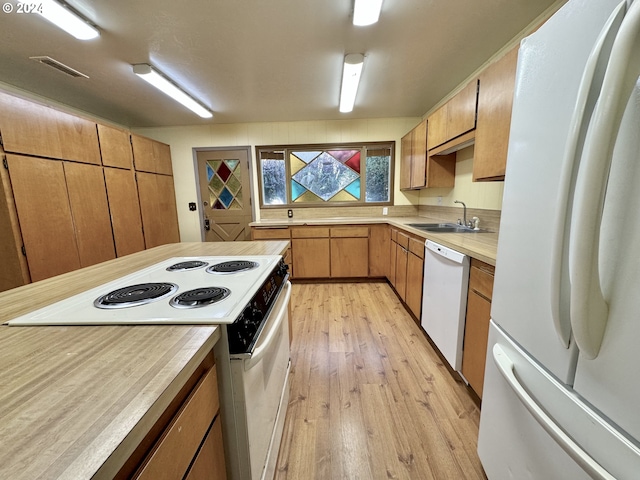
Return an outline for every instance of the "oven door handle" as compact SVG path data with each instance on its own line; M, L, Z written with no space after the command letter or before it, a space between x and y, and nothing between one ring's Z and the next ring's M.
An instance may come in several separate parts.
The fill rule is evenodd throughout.
M275 316L274 320L267 332L263 331L249 358L245 360L244 365L245 372L251 368L260 361L276 338L283 321L288 317L287 313L291 292L291 283L287 281L277 301L277 311L272 311L271 315Z

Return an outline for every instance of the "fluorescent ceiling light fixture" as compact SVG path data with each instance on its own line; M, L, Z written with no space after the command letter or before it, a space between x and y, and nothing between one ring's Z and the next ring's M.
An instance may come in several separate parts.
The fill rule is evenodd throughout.
M203 118L213 118L213 113L208 110L195 100L179 88L171 81L148 64L137 64L133 66L133 72L141 78L146 81Z
M342 84L340 98L340 112L346 113L353 110L354 105L363 66L364 59L364 55L360 54L349 54L345 56L344 61Z
M69 8L58 3L52 0L40 0L38 3L38 8L34 10L49 21L76 38L82 40L87 40L97 38L100 34L98 30L86 20Z
M377 22L379 18L383 0L355 0L353 19L353 24L357 26L365 26L373 24Z

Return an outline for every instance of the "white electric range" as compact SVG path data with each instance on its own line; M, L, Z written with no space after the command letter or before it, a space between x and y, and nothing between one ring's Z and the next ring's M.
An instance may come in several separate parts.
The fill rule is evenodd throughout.
M289 349L288 310L291 289L286 265L280 255L174 257L6 322L12 327L59 325L84 326L115 325L179 325L218 324L221 329L221 339L214 348L218 378L224 436L228 475L231 480L265 480L273 478L289 396L290 353Z

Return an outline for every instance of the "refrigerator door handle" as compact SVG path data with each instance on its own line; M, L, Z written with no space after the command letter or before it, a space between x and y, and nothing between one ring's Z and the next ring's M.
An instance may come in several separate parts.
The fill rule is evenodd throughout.
M552 265L550 285L551 289L551 312L555 329L563 345L568 348L571 335L571 324L569 316L568 291L562 292L568 288L567 269L566 242L568 238L568 215L570 193L580 154L580 147L584 141L591 116L601 89L602 81L613 42L626 11L626 0L623 0L612 13L597 39L587 61L577 95L576 105L573 112L565 152L563 156L562 167L558 190L556 216L553 235Z
M640 72L640 57L637 53L640 49L640 1L634 1L623 20L615 40L603 82L601 94L595 109L585 142L575 190L569 249L569 273L571 285L570 304L571 325L575 340L582 355L589 359L595 359L599 352L608 319L608 305L602 293L598 264L598 255L600 239L600 227L607 184L615 143L625 109Z
M505 351L499 344L494 344L492 352L493 359L499 371L510 386L518 398L544 430L559 444L559 446L595 480L617 480L613 476L606 471L602 466L569 437L537 403L530 395L525 388L519 381L516 374L514 364Z

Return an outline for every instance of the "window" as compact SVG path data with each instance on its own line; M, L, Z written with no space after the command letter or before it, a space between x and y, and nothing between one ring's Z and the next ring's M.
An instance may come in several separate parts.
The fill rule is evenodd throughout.
M378 204L390 204L393 181L393 159L394 143L385 143L333 146L328 145L312 146L257 147L257 156L259 164L261 207L344 205L352 206Z

